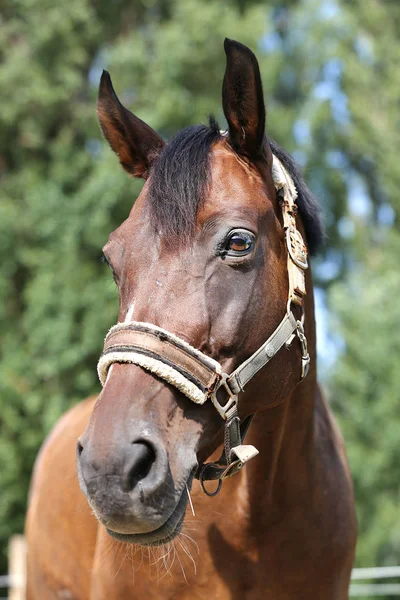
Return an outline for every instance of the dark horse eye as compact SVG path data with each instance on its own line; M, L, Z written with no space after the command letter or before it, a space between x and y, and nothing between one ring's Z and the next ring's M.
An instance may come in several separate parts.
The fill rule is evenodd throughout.
M226 241L224 248L225 253L229 255L235 256L239 256L247 254L253 249L255 241L254 239L254 235L248 231L242 230L238 230L231 233Z

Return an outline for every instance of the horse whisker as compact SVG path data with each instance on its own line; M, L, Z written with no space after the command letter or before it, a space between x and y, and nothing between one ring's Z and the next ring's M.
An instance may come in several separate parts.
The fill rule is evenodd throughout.
M180 559L179 553L176 549L176 556L178 560L183 576L186 583L187 585L188 583L188 582L184 568Z
M193 516L195 517L195 513L191 497L189 488L188 487L186 483L186 489L188 497L189 502Z
M192 562L194 570L194 574L197 575L197 570L196 563L189 549L183 544L182 540L179 539L177 540L180 545L185 553L189 558Z
M194 544L197 550L198 555L200 555L200 551L199 546L195 540L189 535L185 533L183 533L182 531L180 535L185 537Z
M169 574L173 565L174 560L174 556L171 557L172 550L174 549L172 543L168 543L168 548L166 553L162 556L163 564L165 569L165 573L159 578L158 582L160 582L165 576ZM168 558L170 561L169 565L167 565Z
M124 563L128 553L128 550L129 546L126 546L125 552L123 558L119 567L117 571L114 576L114 578L115 580L120 571Z

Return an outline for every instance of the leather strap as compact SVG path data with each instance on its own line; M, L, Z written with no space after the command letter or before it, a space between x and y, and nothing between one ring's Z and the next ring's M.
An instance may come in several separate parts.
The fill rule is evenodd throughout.
M277 328L264 344L250 357L243 363L229 376L227 381L233 393L237 394L243 391L245 386L259 370L263 368L277 353L281 348L291 337L297 326L297 322L292 312L288 312L285 316Z
M213 388L219 379L218 369L209 359L206 355L192 352L190 346L181 344L173 337L166 334L162 335L156 330L143 326L139 323L130 323L125 327L111 330L105 341L103 355L117 351L134 351L152 357L172 366L191 380L203 391L207 392Z
M237 448L250 448L242 445L242 442L253 420L254 415L250 415L241 422L236 411L231 418L227 420L225 427L224 442L224 448L221 456L219 460L215 462L206 463L200 466L196 475L202 486L203 491L208 495L214 496L216 491L210 492L204 485L204 481L222 480L235 474L241 469L244 463L259 452L255 449L255 453L251 452L251 456L242 462L243 454L240 459L236 454Z

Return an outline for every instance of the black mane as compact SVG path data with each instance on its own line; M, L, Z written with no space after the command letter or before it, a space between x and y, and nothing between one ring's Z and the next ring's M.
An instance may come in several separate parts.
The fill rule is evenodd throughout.
M209 160L210 150L215 141L222 137L217 122L210 116L210 126L200 125L188 127L179 132L163 150L153 165L149 182L149 193L152 210L157 226L167 234L178 235L188 235L194 227L198 210L205 198L210 176ZM324 230L320 208L317 201L303 180L293 158L274 142L269 140L272 151L278 157L290 174L298 192L297 204L304 226L310 254L315 254L324 242Z
M156 224L168 234L183 235L190 233L196 221L197 212L205 197L210 175L209 162L210 149L214 142L221 137L219 127L214 118L210 116L210 126L200 125L187 127L181 131L166 145L153 166L149 183L149 193Z

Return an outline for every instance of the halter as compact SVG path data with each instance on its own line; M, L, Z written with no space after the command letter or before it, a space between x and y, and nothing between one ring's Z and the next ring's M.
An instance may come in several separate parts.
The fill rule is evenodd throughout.
M273 155L272 175L283 215L283 224L286 236L289 289L286 314L275 330L263 345L231 374L224 373L220 364L172 333L150 323L140 322L119 323L112 327L105 338L104 349L98 363L98 373L101 384L105 384L110 366L114 363L131 363L139 366L171 384L196 404L203 404L209 399L225 422L224 448L219 461L201 464L196 473L206 495L214 496L220 491L223 480L235 474L252 458L259 453L254 446L242 443L254 415L249 416L241 422L238 413L238 398L248 382L274 357L283 346L289 347L295 336L299 339L302 353L300 380L307 376L310 360L303 325L304 321L303 300L306 294L305 283L305 271L308 267L306 246L296 226L297 193L292 179L278 158ZM207 480L218 480L218 488L212 492L208 491L203 482ZM292 311L292 303L302 308L301 320L296 319ZM224 405L220 403L222 391L225 400Z

